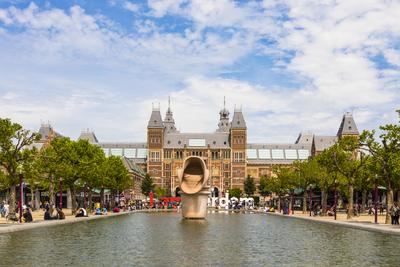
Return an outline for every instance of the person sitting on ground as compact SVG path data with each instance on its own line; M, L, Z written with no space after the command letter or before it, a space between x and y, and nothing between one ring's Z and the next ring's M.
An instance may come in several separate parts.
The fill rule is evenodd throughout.
M88 217L87 212L84 208L79 208L75 217Z
M60 220L61 220L65 219L65 215L63 211L59 208L57 208L58 218Z
M120 209L116 206L115 208L114 206L113 212L116 213L120 212Z
M106 208L103 208L103 213L102 211L103 215L107 215L107 211L108 212Z
M27 223L29 223L33 221L32 214L29 208L30 207L27 207L24 212L23 215L24 221Z
M50 215L49 208L46 208L44 215L44 220L53 220L54 218Z
M103 215L103 213L102 213L100 208L97 208L95 211L95 215Z

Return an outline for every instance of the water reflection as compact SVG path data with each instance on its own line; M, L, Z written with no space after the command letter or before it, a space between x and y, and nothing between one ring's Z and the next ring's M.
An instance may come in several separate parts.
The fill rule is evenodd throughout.
M0 260L2 266L50 266L59 265L92 266L211 266L219 265L242 266L274 265L285 266L357 266L361 263L366 266L397 266L400 259L397 250L400 238L381 234L286 218L257 214L209 214L206 220L183 220L179 214L171 213L156 213L154 214L136 214L77 223L0 235Z

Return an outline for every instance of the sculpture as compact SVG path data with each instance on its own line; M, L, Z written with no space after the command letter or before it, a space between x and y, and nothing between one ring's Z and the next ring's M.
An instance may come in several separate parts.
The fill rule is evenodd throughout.
M207 214L207 209L208 197L210 193L208 185L207 187L207 182L209 178L209 172L203 159L199 157L195 156L191 156L185 159L182 169L178 170L178 174L180 185L181 193L182 212L182 216L186 219L204 219Z

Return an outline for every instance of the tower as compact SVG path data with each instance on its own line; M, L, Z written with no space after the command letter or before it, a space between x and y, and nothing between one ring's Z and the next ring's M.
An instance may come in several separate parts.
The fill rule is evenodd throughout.
M230 143L232 152L231 155L232 159L231 184L231 188L239 188L243 191L244 185L244 181L246 174L246 156L247 134L247 129L243 114L241 109L235 108L234 113L231 124L230 131Z
M229 132L230 127L229 118L229 112L226 108L225 101L225 96L224 98L224 102L223 109L219 112L220 116L220 122L218 123L218 127L217 132Z
M337 137L340 138L344 136L359 136L359 133L355 122L353 117L352 113L348 112L346 112L343 116L340 126L337 133Z
M172 110L171 112L170 98L169 96L168 103L168 107L165 118L164 123L163 121L164 127L164 133L170 133L177 132L177 129L176 129L174 120Z
M153 179L155 185L164 188L164 182L162 176L162 166L164 131L164 127L159 107L157 108L153 106L152 112L148 123L147 130L147 146L148 150L147 169L148 172Z

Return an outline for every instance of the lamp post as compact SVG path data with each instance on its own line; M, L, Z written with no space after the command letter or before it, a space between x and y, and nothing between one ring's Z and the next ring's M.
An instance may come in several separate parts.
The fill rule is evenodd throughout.
M313 204L312 201L313 203L312 198L312 188L310 184L309 189L309 215L311 218L312 214L312 206Z
M19 205L18 204L19 212L19 223L22 223L22 207L23 191L23 177L22 173L19 173L19 175L20 185L19 183L20 188Z
M60 177L59 182L59 208L61 211L62 207L62 177Z
M335 177L334 184L334 220L337 220L337 181Z
M375 208L374 221L376 225L378 222L378 188L377 183L378 177L379 176L375 175L375 179L374 194L374 210Z

